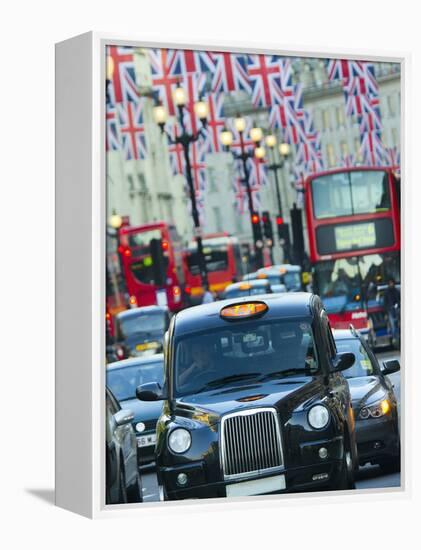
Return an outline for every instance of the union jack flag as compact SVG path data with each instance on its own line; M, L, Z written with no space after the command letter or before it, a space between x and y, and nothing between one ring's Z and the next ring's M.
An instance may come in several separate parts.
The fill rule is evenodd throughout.
M297 153L295 160L296 165L300 165L303 166L306 173L316 172L321 170L323 166L322 159L321 151L312 145L312 143L308 141L299 141Z
M207 98L209 109L209 114L207 122L206 138L204 146L206 152L212 152L214 153L221 152L223 149L219 136L225 125L224 113L223 108L224 98L223 94L210 94Z
M374 66L372 63L362 61L330 59L327 64L328 77L330 81L337 80L341 81L344 87L351 84L360 86L361 93L376 94L378 93L378 85L375 77Z
M175 73L177 65L177 51L164 49L148 49L152 76L152 86L158 94L160 100L167 110L170 115L175 115L175 108L172 95L175 88L180 81L180 77Z
M236 176L233 181L233 189L235 200L235 206L239 214L243 214L248 211L248 199L246 189L242 179L238 176Z
M252 90L247 69L247 64L245 56L240 54L224 52L225 53L215 53L214 55L216 66L212 86L212 90L217 93L223 92L228 93L234 91L243 91L251 95Z
M393 168L398 169L400 166L400 153L399 149L395 146L396 147L389 147L385 148L385 157L387 165L392 167Z
M184 168L185 164L183 148L181 144L176 143L174 144L170 144L168 149L169 151L170 164L173 175L184 174Z
M375 131L371 132L366 132L362 135L361 144L361 153L364 159L364 163L370 166L378 166L383 164L384 160L384 147L382 143L380 132Z
M269 107L281 103L283 98L281 83L281 67L278 56L274 56L259 54L247 55L248 65L247 69L252 90L252 101L254 106Z
M182 76L193 73L215 72L216 66L215 54L211 52L191 50L173 50L174 54L173 58L171 60L171 74Z
M107 105L106 114L106 150L111 151L120 150L120 142L117 116L116 109L114 106Z
M129 102L125 104L118 104L117 109L121 142L126 160L137 159L146 159L146 151L145 128L143 120L143 102L139 101L138 103Z
M107 91L109 95L110 103L115 104L125 102L137 102L139 99L139 93L136 78L133 55L133 48L127 47L107 46L107 55L112 59L114 67L110 84Z

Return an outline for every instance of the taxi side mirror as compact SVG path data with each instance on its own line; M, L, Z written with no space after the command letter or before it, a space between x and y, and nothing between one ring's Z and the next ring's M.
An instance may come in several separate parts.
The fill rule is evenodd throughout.
M160 401L165 399L161 386L156 382L149 382L151 383L142 384L136 388L136 396L139 400L144 401Z
M337 354L333 362L333 371L336 372L344 371L354 365L355 361L355 356L353 353L349 352L344 352L346 353Z
M383 362L382 374L386 375L394 373L400 370L400 362L397 360L389 360L391 361L387 361Z

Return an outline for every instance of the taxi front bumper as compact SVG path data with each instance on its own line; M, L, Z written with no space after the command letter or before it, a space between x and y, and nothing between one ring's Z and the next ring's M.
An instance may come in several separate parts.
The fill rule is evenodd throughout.
M164 490L166 500L174 500L224 497L234 495L254 495L292 493L306 491L314 491L332 488L339 484L343 464L342 460L343 444L342 436L334 439L302 444L300 448L300 465L285 465L269 472L262 470L259 474L242 475L240 478L225 480L221 469L218 476L214 474L215 470L210 468L204 460L164 467L158 467L158 483ZM321 459L318 454L318 450L324 446L328 451L327 459Z

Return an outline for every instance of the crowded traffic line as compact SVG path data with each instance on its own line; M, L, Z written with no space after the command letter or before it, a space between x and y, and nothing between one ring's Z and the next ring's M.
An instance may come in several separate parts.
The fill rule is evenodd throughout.
M378 464L385 474L400 471L400 443L397 401L389 375L400 371L397 359L380 364L367 338L350 324L347 329L333 329L323 301L316 295L285 284L287 268L270 266L225 287L220 296L209 289L202 295L202 304L173 312L166 306L131 307L115 316L112 340L117 350L124 349L124 358L115 353L107 365L107 394L115 409L115 425L124 426L130 434L128 446L137 457L138 483L141 489L143 476L156 476L156 500L170 500L354 489L359 470L367 464ZM127 502L134 498L133 486L127 486L124 460L118 460L107 450L107 489L110 503ZM289 267L290 273L301 273Z

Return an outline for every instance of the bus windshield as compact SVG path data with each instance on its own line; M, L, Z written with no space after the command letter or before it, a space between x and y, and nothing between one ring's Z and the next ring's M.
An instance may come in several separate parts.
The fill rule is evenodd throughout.
M361 309L364 300L369 303L377 300L378 288L392 278L399 284L399 254L373 254L372 255L358 256L329 261L318 262L315 266L314 276L315 282L315 290L322 298L328 312L333 313Z
M203 249L206 266L208 272L225 271L228 269L228 259L227 244L225 243L209 242L203 241ZM196 275L200 274L199 262L197 250L197 245L193 248L190 248L187 254L187 265L189 270L192 275Z
M320 176L312 180L311 185L314 215L316 219L321 219L362 214L371 214L389 211L391 207L388 183L388 173L382 170L368 170L366 171L352 171Z

